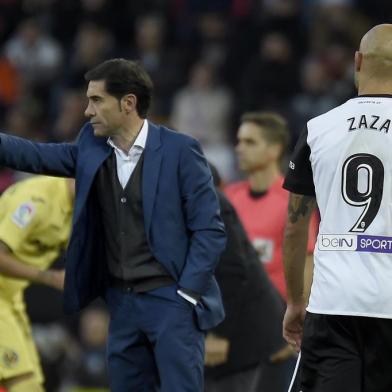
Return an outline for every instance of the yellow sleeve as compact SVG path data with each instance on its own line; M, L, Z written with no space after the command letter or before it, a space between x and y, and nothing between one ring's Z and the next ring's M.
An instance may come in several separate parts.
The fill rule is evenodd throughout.
M24 199L17 197L15 197L8 201L5 206L0 206L4 208L2 212L2 219L0 219L0 240L2 241L14 252L20 248L22 244L28 242L31 238L32 234L39 228L40 224L45 217L44 214L44 201L34 202L25 197Z

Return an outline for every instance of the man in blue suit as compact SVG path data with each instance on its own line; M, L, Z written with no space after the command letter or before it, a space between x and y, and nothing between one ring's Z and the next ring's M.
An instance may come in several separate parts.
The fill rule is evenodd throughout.
M170 392L203 392L204 331L217 325L224 317L219 289L214 277L214 270L225 243L225 235L210 171L197 141L186 136L148 122L146 118L152 95L152 84L148 75L137 63L121 59L114 59L102 63L86 74L88 104L85 114L91 120L82 129L76 142L72 144L42 144L15 137L0 134L0 164L28 172L76 178L76 194L72 233L67 254L64 300L66 312L78 311L99 295L104 296L108 304L111 316L108 345L108 361L111 390L117 392L157 391Z

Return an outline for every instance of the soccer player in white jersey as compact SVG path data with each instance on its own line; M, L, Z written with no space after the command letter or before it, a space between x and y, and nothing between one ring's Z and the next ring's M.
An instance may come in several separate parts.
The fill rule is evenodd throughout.
M300 390L304 392L392 392L392 24L383 24L373 28L363 37L355 57L356 84L359 96L330 111L309 121L295 148L284 185L290 192L288 218L285 236L284 258L288 295L288 304L283 326L285 339L301 351ZM306 252L307 225L316 201L321 215L319 233L314 256L314 274L309 303L306 312L303 296L303 271Z

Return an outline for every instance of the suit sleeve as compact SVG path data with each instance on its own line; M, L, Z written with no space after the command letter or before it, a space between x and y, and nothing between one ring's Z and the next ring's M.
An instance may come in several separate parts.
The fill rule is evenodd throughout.
M65 177L74 177L76 169L76 161L78 145L69 143L38 143L22 138L0 133L0 164L16 170L23 171L31 173Z
M290 160L288 169L283 186L284 188L293 193L309 196L315 196L315 191L313 179L313 174L310 159L310 148L307 142L307 137L308 133L306 128L300 136L298 140Z
M178 283L180 287L202 295L208 290L221 253L225 249L226 237L223 223L220 217L219 204L214 188L211 172L198 142L192 139L188 139L187 144L182 148L180 160L180 181L181 195L187 227L190 237L190 243L185 265Z

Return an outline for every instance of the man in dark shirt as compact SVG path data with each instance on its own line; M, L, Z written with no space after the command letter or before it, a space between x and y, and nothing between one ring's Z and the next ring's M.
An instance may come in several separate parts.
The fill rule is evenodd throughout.
M271 377L274 359L273 355L281 349L286 346L281 334L281 327L284 311L284 304L278 292L270 281L265 271L260 263L258 254L250 242L240 221L233 207L224 195L217 189L221 210L221 216L226 228L227 238L227 245L225 250L222 254L216 270L216 276L221 290L227 318L207 335L206 346L206 392L258 392L260 385L270 392L283 392L287 386L287 382L284 376L276 377ZM219 176L216 170L212 168L215 184L219 186Z

